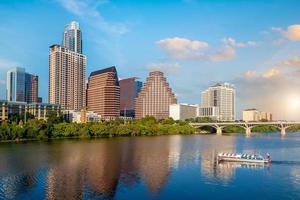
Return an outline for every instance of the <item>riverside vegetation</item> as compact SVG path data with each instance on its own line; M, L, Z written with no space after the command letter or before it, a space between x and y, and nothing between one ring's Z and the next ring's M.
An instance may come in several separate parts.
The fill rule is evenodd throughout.
M188 122L213 122L213 120L206 118L199 118L182 121L176 121L171 118L161 120L157 120L153 117L146 117L142 119L138 119L125 121L120 119L108 121L83 123L84 124L71 123L64 121L62 115L57 116L56 113L49 112L48 116L48 121L34 119L34 116L28 113L26 114L27 122L23 124L24 115L18 116L9 116L9 121L0 123L0 141L14 141L32 139L37 139L39 140L57 138L79 138L106 137L129 136L153 136L160 135L183 134L212 133L216 131L211 127L203 127L199 130L190 126ZM269 126L259 126L254 128L253 127L253 132L273 132L278 131L275 127ZM223 133L243 133L244 129L237 126L229 126L223 129ZM300 126L292 127L291 131L300 131Z

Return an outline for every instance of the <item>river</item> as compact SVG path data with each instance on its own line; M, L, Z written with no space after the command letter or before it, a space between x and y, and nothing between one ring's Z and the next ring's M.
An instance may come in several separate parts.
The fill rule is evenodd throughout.
M300 132L298 133L288 133L285 137L281 137L279 133L258 133L249 138L240 135L232 136L200 135L183 136L179 135L167 136L90 139L54 140L47 142L0 143L0 199L127 199L251 199L300 199ZM235 163L216 163L215 154L220 151L231 152L258 152L262 154L270 153L274 162L269 165L242 165Z

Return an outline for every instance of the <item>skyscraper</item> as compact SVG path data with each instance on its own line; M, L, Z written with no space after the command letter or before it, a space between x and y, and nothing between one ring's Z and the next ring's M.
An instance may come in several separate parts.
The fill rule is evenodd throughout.
M121 116L130 117L134 117L135 115L135 98L137 97L141 90L142 86L142 83L143 82L135 80L138 78L133 77L131 78L124 79L119 81L120 87L120 112Z
M139 95L136 99L135 109L136 113L135 118L142 118L146 116L153 116L158 119L161 119L169 117L169 105L177 103L177 100L165 78L163 73L159 71L150 72L149 76L146 81Z
M26 102L29 103L38 102L38 76L36 75L26 73L25 76L25 92Z
M50 45L49 66L49 103L56 104L60 104L63 109L79 110L86 105L85 99L86 91L86 86L85 82L86 76L86 56L82 54L74 52L67 48L59 45Z
M17 102L15 101L21 102L25 102L26 98L25 97L25 70L24 68L16 67L7 72L7 100L10 101Z
M17 67L10 70L7 73L7 99L8 101L19 102L25 102L30 103L37 102L38 94L38 76L27 73L26 73L24 68Z
M88 81L87 98L87 104L88 110L93 111L100 115L104 119L111 119L116 118L120 116L120 89L117 72L115 66L107 68L101 70L95 71L91 73Z
M75 21L70 22L72 23L66 25L64 29L62 45L63 46L74 52L82 54L82 33L80 29L79 23Z
M209 107L216 108L217 108L218 114L217 119L221 121L234 121L235 119L235 88L233 85L226 83L222 84L217 84L208 88L208 89L202 92L201 96L202 104L200 108L205 109Z

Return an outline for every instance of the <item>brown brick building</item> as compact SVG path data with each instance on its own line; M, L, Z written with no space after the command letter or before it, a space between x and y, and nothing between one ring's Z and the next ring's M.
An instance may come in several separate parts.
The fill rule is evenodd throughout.
M141 90L142 86L142 83L143 82L135 80L138 78L133 77L131 78L123 79L119 81L120 87L120 112L121 116L128 117L134 117L135 115L135 98L137 97Z
M158 71L150 72L149 76L146 81L139 95L136 99L136 103L135 107L136 113L136 118L142 118L146 116L153 116L158 119L161 119L169 117L169 105L177 103L177 100L168 83L162 72Z
M101 70L95 71L91 73L88 81L87 96L87 107L89 111L93 111L100 115L104 119L112 119L116 118L120 116L120 89L117 72L115 66L107 68Z

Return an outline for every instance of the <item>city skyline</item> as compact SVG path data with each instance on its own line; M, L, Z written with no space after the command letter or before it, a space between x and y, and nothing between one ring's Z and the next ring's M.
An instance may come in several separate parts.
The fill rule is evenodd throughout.
M48 2L42 1L27 2L7 1L0 4L2 14L3 24L0 29L1 42L0 57L0 78L2 97L5 90L5 80L6 71L15 66L25 67L27 71L40 75L40 93L43 99L47 99L47 91L43 90L48 84L48 47L52 44L58 43L64 26L74 20L80 23L84 41L83 50L87 56L87 74L105 66L117 66L119 77L124 78L135 76L144 81L150 70L160 70L165 73L179 102L194 103L200 104L200 93L207 87L219 82L229 82L235 84L237 93L237 118L241 118L241 110L254 107L274 113L274 118L285 118L300 119L297 115L299 90L299 54L300 26L297 20L299 2L293 1L288 5L283 1L275 1L271 5L263 2L227 1L212 2L206 1L168 1L156 4L154 8L147 2L141 3L136 2L131 5L127 2L99 1L97 5L91 1L60 0ZM182 12L178 12L181 7L185 8ZM155 10L157 16L150 14ZM21 47L26 45L26 51ZM256 20L255 26L251 21ZM53 16L54 9L57 15ZM232 8L227 5L232 3ZM188 82L185 77L190 77Z

